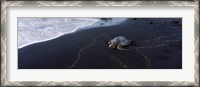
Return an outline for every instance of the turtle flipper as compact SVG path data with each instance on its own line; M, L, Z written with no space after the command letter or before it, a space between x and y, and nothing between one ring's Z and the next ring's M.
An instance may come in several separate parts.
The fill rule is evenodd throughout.
M120 50L126 51L130 51L132 49L126 49L120 46L117 46L117 49Z

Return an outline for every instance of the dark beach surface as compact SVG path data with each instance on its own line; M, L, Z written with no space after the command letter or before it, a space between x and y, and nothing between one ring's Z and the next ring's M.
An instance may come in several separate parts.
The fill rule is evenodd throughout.
M120 24L111 26L99 27L87 29L64 35L55 39L44 42L34 44L18 49L18 69L182 69L182 26L181 24L182 22L180 17L179 20L180 21L168 22L173 19L167 18L151 18L153 19L145 18L138 18L136 19L129 19ZM109 49L108 45L106 42L117 36L124 36L134 42L126 48L131 50L128 51L123 51L115 49Z

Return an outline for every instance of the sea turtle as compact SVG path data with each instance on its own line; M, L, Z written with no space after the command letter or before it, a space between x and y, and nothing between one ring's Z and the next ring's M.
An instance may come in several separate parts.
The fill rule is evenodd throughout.
M130 45L131 41L132 40L129 40L123 36L118 36L112 39L108 42L109 48L113 49L116 48L119 50L130 50L128 49L123 48L129 45Z

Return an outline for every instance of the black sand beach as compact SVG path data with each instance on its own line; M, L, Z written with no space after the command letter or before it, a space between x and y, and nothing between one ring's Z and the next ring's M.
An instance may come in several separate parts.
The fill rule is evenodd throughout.
M182 69L182 26L176 26L172 25L167 21L171 20L166 18L164 19L151 19L154 20L150 22L148 18L139 18L137 19L129 19L126 21L117 25L87 29L64 35L58 38L44 42L33 44L22 48L18 50L18 68L21 69ZM109 49L106 42L117 36L124 36L131 40L135 42L128 48L132 49L129 51L123 51L115 49Z

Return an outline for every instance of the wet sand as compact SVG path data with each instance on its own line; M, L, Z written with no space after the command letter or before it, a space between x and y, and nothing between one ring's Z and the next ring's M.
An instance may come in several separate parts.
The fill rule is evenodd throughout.
M64 35L58 38L44 42L33 44L18 50L18 68L21 69L182 69L182 26L172 26L169 22L168 24L169 19L156 19L155 22L149 22L149 19L142 18L144 19L130 19L120 24L112 26L100 27L79 31L69 34ZM130 51L122 51L115 49L109 49L106 42L117 36L124 36L131 40L135 42L129 47ZM161 21L163 22L156 22Z

